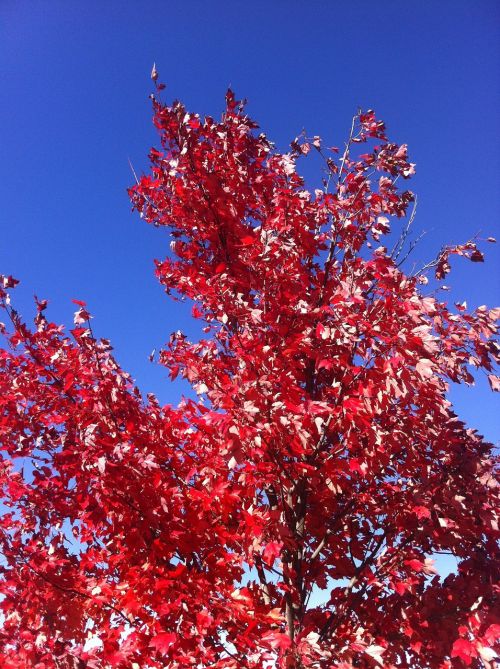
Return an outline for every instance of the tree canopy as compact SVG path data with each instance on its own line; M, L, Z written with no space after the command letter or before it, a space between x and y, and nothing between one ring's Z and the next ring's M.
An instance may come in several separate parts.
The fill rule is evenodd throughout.
M498 499L492 446L458 418L448 398L449 383L473 383L473 369L488 375L493 391L500 387L493 368L499 349L495 339L499 310L446 304L436 287L449 271L451 254L483 262L477 239L444 249L423 268L408 270L409 232L416 205L414 193L402 187L415 171L406 147L388 141L384 124L370 111L356 113L344 148L326 147L319 136L295 138L288 152L279 152L229 91L220 121L188 112L180 102L164 103L155 71L154 121L161 143L150 152L151 171L128 190L134 207L146 222L171 230L171 253L156 262L156 276L172 298L193 301L193 316L201 321L205 338L191 343L182 332L174 332L158 357L172 377L187 378L198 396L163 407L153 395L143 396L113 356L110 342L94 337L87 305L77 300L74 328L69 331L49 320L46 301L38 300L34 326L29 326L11 304L9 293L17 282L11 276L2 278L5 347L0 351L1 547L0 658L7 669L22 667L253 668L492 667L499 627L495 611L498 577ZM324 169L316 189L308 188L297 167L309 154L318 156ZM442 580L433 566L433 554L455 555L459 569Z

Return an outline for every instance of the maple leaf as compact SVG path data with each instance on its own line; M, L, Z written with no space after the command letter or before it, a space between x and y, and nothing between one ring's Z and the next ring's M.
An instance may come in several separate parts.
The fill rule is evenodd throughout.
M369 646L365 649L365 653L374 659L379 665L383 666L384 662L383 661L382 655L385 651L384 647L374 644Z
M431 514L429 508L422 506L414 506L412 510L416 514L419 519L427 518L431 518Z
M434 375L434 364L431 359L423 358L418 361L416 365L416 370L424 380L430 378Z
M464 638L458 638L453 644L451 652L451 658L455 657L460 658L464 662L466 666L470 666L474 657L477 657L477 653L474 644L468 640Z
M496 375L490 374L489 376L488 374L488 379L490 386L492 390L497 392L500 391L500 377Z
M266 563L272 566L275 560L280 554L283 546L282 542L271 541L266 544L263 553L263 558Z
M149 646L156 649L159 652L163 654L167 654L172 646L176 642L177 638L176 634L172 632L161 632L151 639Z
M269 631L263 635L262 640L264 643L268 644L271 648L279 650L287 650L291 645L291 641L290 637L286 634L276 631Z

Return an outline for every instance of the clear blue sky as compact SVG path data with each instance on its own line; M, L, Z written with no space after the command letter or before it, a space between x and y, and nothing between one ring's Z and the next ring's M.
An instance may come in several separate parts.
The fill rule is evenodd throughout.
M127 158L140 170L146 167L146 154L156 137L150 121L151 66L155 60L168 96L182 98L191 110L218 115L228 83L250 102L249 111L283 149L303 128L341 145L356 107L373 107L386 122L395 141L408 143L418 171L412 187L420 196L416 228L428 232L414 257L429 260L443 243L464 241L477 232L499 237L500 144L498 131L500 43L500 3L486 0L352 1L281 0L252 2L231 1L97 2L2 0L0 7L0 127L2 151L0 163L1 210L0 272L13 274L23 281L18 302L26 312L33 293L50 300L52 319L71 324L73 308L71 298L85 299L94 315L95 332L112 340L119 361L132 373L143 390L156 392L162 401L177 401L181 387L169 385L164 370L151 366L146 357L178 327L194 333L188 309L167 299L154 279L152 259L168 252L167 233L147 227L131 210L125 190L132 180ZM488 245L485 265L455 261L450 299L495 306L499 300L500 245ZM497 399L482 381L474 390L452 391L458 412L494 442L498 437Z

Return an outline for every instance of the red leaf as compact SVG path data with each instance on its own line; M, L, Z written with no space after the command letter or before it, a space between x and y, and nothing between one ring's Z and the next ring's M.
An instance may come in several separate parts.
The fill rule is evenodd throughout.
M177 634L172 632L163 632L153 637L149 645L154 648L159 652L163 654L167 654L173 644L175 644L177 640Z
M281 651L286 650L291 646L291 642L290 637L286 634L282 633L278 631L269 631L263 635L262 640L265 643L269 645L272 649L281 650Z
M271 541L267 543L263 552L263 558L266 563L271 566L273 565L276 558L279 557L283 546L283 542Z
M394 586L397 593L402 596L403 595L404 595L407 590L407 587L405 583L400 581L398 581Z
M431 514L429 508L428 508L424 506L414 506L412 510L417 516L419 519L426 518L430 518Z
M468 667L471 663L473 658L478 656L474 645L468 640L463 638L458 638L454 643L451 652L451 657L459 657Z

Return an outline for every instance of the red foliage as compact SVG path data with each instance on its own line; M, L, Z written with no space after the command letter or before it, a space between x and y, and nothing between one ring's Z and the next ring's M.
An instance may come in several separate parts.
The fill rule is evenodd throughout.
M497 499L491 446L458 419L446 397L449 381L471 383L470 365L493 375L497 310L451 308L435 296L424 295L425 273L406 274L400 266L401 244L392 251L372 243L390 232L390 221L405 216L414 196L396 185L414 172L406 147L387 142L384 126L371 111L357 115L343 155L323 148L320 137L296 139L289 153L279 154L230 91L221 121L188 113L180 102L168 106L154 99L154 119L162 146L151 151L152 172L129 191L134 206L147 222L171 228L172 254L157 263L157 276L168 292L194 301L194 315L202 321L206 338L193 344L179 331L159 356L172 375L188 378L200 398L162 407L152 395L144 399L114 359L108 341L94 339L85 303L76 300L75 328L68 334L45 317L46 304L40 301L34 328L29 328L11 306L7 292L16 282L4 276L1 298L8 325L2 329L7 345L0 352L0 470L4 513L0 520L2 621L0 629L0 655L3 667L163 667L264 668L435 667L492 666L498 627L494 605L498 580ZM322 187L311 193L295 169L298 159L313 152L322 156L327 173ZM459 571L440 581L429 557L438 552L456 555ZM431 266L443 277L451 252L482 260L474 242L444 251ZM327 593L323 605L313 603L319 590Z

